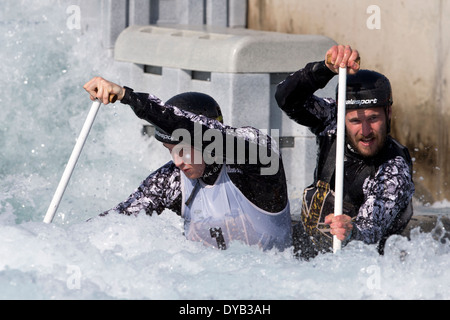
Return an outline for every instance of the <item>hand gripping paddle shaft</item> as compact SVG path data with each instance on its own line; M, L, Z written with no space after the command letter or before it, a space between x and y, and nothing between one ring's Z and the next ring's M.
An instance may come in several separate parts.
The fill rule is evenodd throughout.
M68 162L64 171L61 179L45 216L43 222L47 223L51 223L54 217L56 211L59 205L68 183L86 140L94 121L99 109L101 105L100 101L96 100L93 103L80 133ZM110 95L110 102L113 103L117 100L117 96L113 95Z

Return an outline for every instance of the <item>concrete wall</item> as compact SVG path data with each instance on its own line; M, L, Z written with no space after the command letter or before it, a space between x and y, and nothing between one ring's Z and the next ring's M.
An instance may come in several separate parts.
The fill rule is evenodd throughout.
M416 198L428 203L450 198L449 176L450 168L449 128L450 124L450 93L448 89L448 82L450 75L449 57L450 41L450 1L442 0L423 1L419 0L396 1L388 0L324 0L320 1L302 0L249 0L248 28L300 34L318 34L327 36L342 44L349 44L360 51L362 59L362 67L375 70L385 74L392 81L394 100L393 136L409 147L411 154L415 161Z

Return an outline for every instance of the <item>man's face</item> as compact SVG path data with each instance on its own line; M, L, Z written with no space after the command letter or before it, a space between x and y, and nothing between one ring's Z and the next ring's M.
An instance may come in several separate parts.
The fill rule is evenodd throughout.
M190 179L196 179L202 177L205 169L205 164L203 160L202 153L192 147L192 146L180 143L181 144L172 144L162 143L168 149L171 154L174 164Z
M387 117L390 117L390 108L388 108L388 114L387 116L384 107L377 107L375 108L348 110L346 113L346 132L348 141L357 152L364 157L373 157L383 148L387 135Z

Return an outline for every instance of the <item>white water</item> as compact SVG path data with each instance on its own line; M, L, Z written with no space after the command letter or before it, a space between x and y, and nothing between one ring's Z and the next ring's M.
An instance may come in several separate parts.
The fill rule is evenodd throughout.
M0 299L284 299L450 299L450 243L436 239L429 233L414 232L410 241L402 237L393 237L388 241L385 256L379 256L374 246L352 243L337 254L321 255L309 263L292 258L292 252L264 252L234 242L227 251L215 250L184 240L180 218L168 211L160 216L149 217L142 214L138 218L113 215L98 219L98 214L126 198L147 174L168 160L168 156L157 143L140 135L140 121L123 105L103 106L98 115L53 223L45 225L42 221L91 104L81 85L99 73L116 81L112 67L104 62L105 56L96 39L82 30L69 30L66 25L68 1L7 1L0 13L1 70L0 155ZM416 212L430 214L449 213L448 202L429 207L416 205Z

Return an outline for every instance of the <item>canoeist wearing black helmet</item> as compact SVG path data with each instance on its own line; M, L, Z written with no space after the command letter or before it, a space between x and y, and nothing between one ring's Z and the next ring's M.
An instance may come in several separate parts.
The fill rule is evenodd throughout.
M115 212L128 215L137 214L142 211L150 215L154 212L160 214L167 208L184 218L184 233L187 239L201 242L208 246L224 249L234 240L258 246L265 250L273 248L282 249L291 246L291 222L285 174L277 144L271 137L252 127L234 128L223 124L221 110L216 101L208 95L196 92L182 93L173 97L164 103L153 95L133 92L130 88L120 86L97 76L83 86L93 99L101 99L106 105L111 94L116 95L121 102L130 106L137 116L155 125L155 138L163 143L172 156L172 160L148 176L136 190L124 201L101 215Z
M359 70L359 53L348 46L334 46L325 54L331 60L309 63L302 69L290 75L277 88L276 99L281 109L292 119L302 125L308 126L316 136L319 149L313 183L303 193L301 220L294 227L293 235L294 249L299 257L307 259L331 249L332 235L335 235L346 244L349 240L361 240L368 244L378 244L379 252L383 252L384 244L388 236L402 231L412 215L411 201L414 191L412 176L412 163L408 150L389 135L390 129L392 98L391 86L388 79L379 73L367 70ZM335 100L320 98L314 95L315 91L324 87L338 72L339 67L348 67L346 106L346 145L344 153L344 215L334 217L334 187L337 111Z

